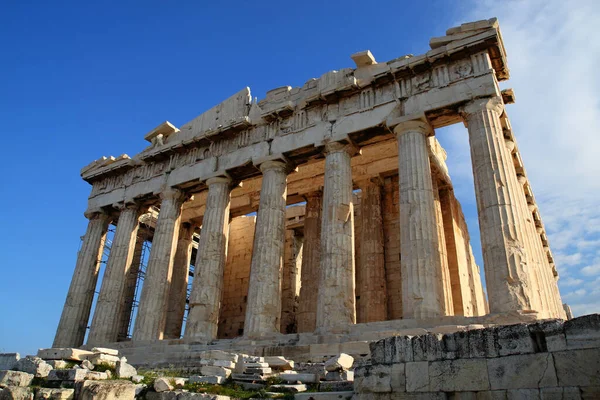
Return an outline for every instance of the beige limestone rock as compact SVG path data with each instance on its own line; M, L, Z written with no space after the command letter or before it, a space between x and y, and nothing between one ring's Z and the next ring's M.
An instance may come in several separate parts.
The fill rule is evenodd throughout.
M0 387L13 386L18 386L25 387L30 385L35 375L24 372L6 370L8 371L0 371Z
M83 360L81 364L81 367L89 370L93 370L95 367L93 363L88 360Z
M109 375L108 372L110 371L105 372L89 371L88 371L85 378L87 380L104 380L109 379Z
M459 391L480 391L489 390L490 386L488 375L486 360L462 360L451 360L431 362L429 365L429 391L436 392L442 391L446 392Z
M47 360L47 363L55 369L64 369L68 368L69 364L69 362L62 360Z
M133 400L135 397L135 385L129 381L115 380L108 381L87 381L83 383L80 398L82 400Z
M392 380L391 371L392 367L389 365L375 365L373 366L363 366L355 369L354 382L354 390L358 393L389 393L393 390L391 384Z
M38 400L74 400L74 394L75 390L68 388L38 388L36 392L35 399Z
M325 369L328 371L349 370L352 366L354 362L354 358L348 354L343 353L326 361L325 364Z
M405 364L406 390L408 392L425 392L429 391L430 382L428 362L409 362Z
M115 367L117 363L117 362L121 361L119 357L106 354L100 354L95 354L88 357L88 361L90 361L93 365L106 364Z
M279 374L278 377L283 380L289 382L314 383L317 383L318 381L317 375L310 373L293 373L285 372Z
M226 378L222 376L214 375L216 376L192 376L189 378L189 382L192 383L199 383L216 384L220 384L224 382Z
M556 352L552 354L553 359L559 386L600 386L600 349L584 349Z
M237 363L239 359L239 355L235 353L227 352L220 350L211 350L200 353L201 359L206 359L230 361L230 362Z
M47 377L49 373L53 368L52 366L40 358L32 356L27 356L19 360L15 368L16 370L32 374L36 377L41 378Z
M6 387L0 391L0 400L34 400L34 395L33 391L29 388L23 387L10 386Z
M264 357L265 363L267 363L269 367L273 369L285 371L294 369L294 360L289 360L281 356L268 356Z
M94 353L107 354L107 355L118 356L119 354L119 350L117 349L113 349L102 347L94 347L90 350Z
M116 377L120 379L125 379L130 378L138 374L136 368L126 362L120 360L116 364Z

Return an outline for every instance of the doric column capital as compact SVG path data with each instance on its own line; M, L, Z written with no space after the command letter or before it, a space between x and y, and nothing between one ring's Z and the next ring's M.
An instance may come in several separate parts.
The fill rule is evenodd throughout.
M106 212L103 210L89 210L84 212L84 216L89 220L106 219L110 218L110 214Z
M167 187L166 189L161 192L160 192L159 196L162 201L166 200L183 201L187 198L188 195L183 191L179 189L172 187Z
M474 114L479 113L485 110L490 110L495 112L499 116L503 113L504 109L504 105L501 97L498 96L494 97L481 98L470 101L460 108L459 112L463 119L468 120L470 116Z
M288 161L284 160L271 160L263 162L258 166L263 174L267 171L272 170L281 171L287 175L295 169L294 165Z
M346 143L335 141L333 142L329 142L325 144L324 151L325 155L332 153L341 152L345 152L352 156L356 155L356 154L360 153L360 149L352 143Z
M232 184L232 180L230 177L226 176L216 176L208 179L206 182L207 187L209 187L214 184L227 184L231 185Z
M404 120L400 120L393 130L397 137L405 133L410 132L417 132L422 134L425 136L433 136L433 129L425 117L420 117L418 118L408 119Z
M113 208L120 213L126 210L128 210L137 211L138 215L140 215L146 212L149 206L143 205L135 201L130 201L132 202L124 202L116 203L112 205Z

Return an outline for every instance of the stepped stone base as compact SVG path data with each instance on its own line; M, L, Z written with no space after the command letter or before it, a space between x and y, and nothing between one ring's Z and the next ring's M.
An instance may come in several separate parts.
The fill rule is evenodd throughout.
M343 353L349 354L358 360L368 360L370 356L369 343L386 337L406 335L421 335L429 333L446 333L478 329L491 326L531 322L535 321L536 315L505 314L499 315L490 314L485 316L475 317L453 316L419 320L411 319L354 324L336 328L334 332L326 334L303 333L297 334L274 334L264 338L251 340L243 337L232 339L221 339L208 342L186 339L178 339L155 341L129 341L105 344L108 347L118 349L120 354L128 359L128 362L137 367L161 368L166 367L195 368L199 366L203 353L208 350L223 350L236 353L243 353L258 356L283 356L298 362L320 362Z

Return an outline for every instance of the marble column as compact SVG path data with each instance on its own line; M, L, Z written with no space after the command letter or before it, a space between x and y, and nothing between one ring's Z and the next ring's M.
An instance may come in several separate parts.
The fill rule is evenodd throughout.
M165 338L172 339L180 339L185 311L189 271L193 240L194 226L189 223L182 223L180 226L179 237L175 254L172 277L170 285L165 332Z
M168 188L160 194L161 201L160 208L147 267L132 339L136 341L143 340L163 340L166 321L166 316L170 283L173 269L173 262L178 239L182 206L187 197L181 190L174 188Z
M336 327L342 327L356 322L355 289L354 217L352 196L353 190L351 164L351 157L356 151L355 147L337 142L332 142L325 146L326 161L325 168L321 231L321 258L320 267L321 271L319 283L316 326L318 330L326 331Z
M109 215L102 213L94 213L89 216L89 223L80 249L78 253L76 265L60 320L52 347L78 347L83 344L97 282L99 269L99 264L110 219Z
M442 270L442 293L444 301L444 315L454 315L454 309L452 295L451 276L450 278L447 246L445 238L443 218L437 177L434 175L432 178L432 184L436 217L436 222L440 255L440 259Z
M87 342L88 345L96 345L116 342L119 334L121 312L123 307L126 283L134 254L139 223L140 207L136 204L128 204L120 208L117 226L112 242L111 249L106 266Z
M123 304L121 311L118 341L123 341L128 337L129 331L129 327L131 320L133 307L135 299L136 289L138 281L140 268L142 262L143 250L145 242L150 235L147 229L140 226L137 237L133 257L126 282Z
M495 313L514 312L531 313L536 303L530 278L531 268L528 264L523 225L524 218L510 188L518 187L518 182L510 152L505 143L500 118L504 107L500 97L473 100L461 109L461 114L467 122L474 178L483 256L490 312Z
M427 144L427 137L433 130L425 120L411 120L396 126L393 131L397 134L399 150L399 181L400 235L403 318L412 319L434 318L444 315L443 276L440 251L439 236L437 230L436 213Z
M321 231L322 191L315 191L306 195L306 208L304 224L304 239L301 270L301 285L299 299L297 321L299 333L306 332L313 332L316 327L317 297L314 295L318 292L320 276L321 240Z
M361 317L361 322L370 322L383 321L387 319L387 296L385 262L381 191L381 184L368 180L358 183L362 194L360 208L361 227L360 234L360 261L359 265L361 280L356 284L360 287Z
M207 180L208 193L195 266L195 274L189 301L189 311L186 323L185 337L209 341L217 338L218 323L222 294L229 223L231 180L226 177L216 177Z
M260 195L260 199L255 230L244 331L245 337L256 338L266 334L278 333L280 328L281 304L281 284L285 243L285 220L287 193L287 180L288 166L285 162L277 161L268 161L259 165L263 175Z

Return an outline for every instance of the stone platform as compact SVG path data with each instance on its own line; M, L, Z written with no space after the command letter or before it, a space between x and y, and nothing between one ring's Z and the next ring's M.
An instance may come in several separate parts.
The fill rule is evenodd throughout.
M266 335L261 339L248 339L244 337L215 340L208 342L200 342L196 340L180 339L153 341L130 341L111 343L105 346L116 349L134 365L138 367L146 367L159 368L163 367L192 368L198 365L202 352L209 350L222 350L259 356L283 356L299 362L321 362L328 358L343 353L351 354L357 360L369 361L370 357L369 343L391 336L413 336L429 334L443 334L497 326L533 322L537 320L535 315L506 314L498 315L490 314L485 316L475 317L463 317L457 316L436 318L421 320L410 319L365 323L350 325L323 334L313 333Z

